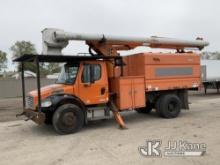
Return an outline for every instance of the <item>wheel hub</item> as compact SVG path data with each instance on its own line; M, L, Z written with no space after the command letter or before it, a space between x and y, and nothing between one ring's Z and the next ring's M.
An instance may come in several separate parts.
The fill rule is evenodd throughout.
M74 113L70 112L66 113L63 115L63 123L68 126L73 126L75 124L76 120L76 115L75 117Z

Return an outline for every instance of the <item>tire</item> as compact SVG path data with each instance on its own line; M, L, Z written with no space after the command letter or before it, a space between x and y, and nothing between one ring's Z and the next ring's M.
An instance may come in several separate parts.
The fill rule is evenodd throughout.
M153 105L149 103L148 104L147 102L146 107L136 109L136 110L138 113L149 114L152 110L153 109Z
M160 97L157 101L156 106L157 113L162 117L167 118L174 118L178 116L181 110L181 102L178 96L177 96L173 94L166 94L168 95L164 95Z
M158 116L162 117L162 115L159 109L160 109L161 99L162 101L163 96L161 96L157 99L156 103L155 108L156 106L156 112L158 115Z
M55 112L52 119L52 123L54 128L57 133L62 134L69 134L74 133L78 131L82 128L84 121L84 114L82 110L77 106L73 104L65 104L58 107L58 108Z

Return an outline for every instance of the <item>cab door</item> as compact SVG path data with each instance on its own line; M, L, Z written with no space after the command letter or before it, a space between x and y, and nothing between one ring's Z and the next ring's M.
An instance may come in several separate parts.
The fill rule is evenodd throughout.
M87 105L99 104L108 102L108 84L107 71L105 62L101 61L87 61L89 62L84 62L82 65L81 77L79 81L79 87L78 92L79 90L79 96L82 101Z

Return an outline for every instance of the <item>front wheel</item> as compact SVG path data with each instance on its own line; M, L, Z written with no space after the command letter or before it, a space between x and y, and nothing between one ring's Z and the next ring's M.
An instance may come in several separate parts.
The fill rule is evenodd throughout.
M174 118L178 116L181 110L181 102L178 96L177 96L173 94L166 94L168 95L164 95L160 97L157 101L156 106L157 113L162 117L167 118Z
M82 110L77 106L73 104L65 104L58 107L58 108L55 112L52 119L53 126L56 132L57 132L60 134L67 134L74 133L78 131L82 128L84 121L84 114Z

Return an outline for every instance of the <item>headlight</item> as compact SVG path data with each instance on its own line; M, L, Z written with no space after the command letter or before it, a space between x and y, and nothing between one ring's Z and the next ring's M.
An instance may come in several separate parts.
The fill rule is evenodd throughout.
M41 107L50 107L52 104L52 102L50 98L46 98L48 99L43 100L41 104Z

